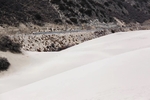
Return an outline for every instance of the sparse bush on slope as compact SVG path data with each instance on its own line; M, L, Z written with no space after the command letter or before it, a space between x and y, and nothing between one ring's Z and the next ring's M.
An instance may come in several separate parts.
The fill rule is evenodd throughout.
M0 36L0 51L5 51L3 52L9 51L13 53L21 53L21 44L13 42L8 36Z
M138 22L142 23L150 18L149 1L150 0L0 0L0 26L5 27L7 27L4 25L19 26L21 22L22 23L26 25L27 27L31 27L26 23L31 23L42 26L46 23L57 24L61 24L66 25L66 23L69 24L80 25L84 23L88 23L98 18L99 22L115 22L114 17L115 17L127 23L134 22Z
M4 71L8 69L10 65L10 64L6 58L0 57L0 71Z
M44 25L43 23L45 22L50 23L54 23L54 20L60 18L58 13L57 12L51 5L49 2L49 0L0 0L0 25L5 24L15 26L19 26L19 23L26 23L30 22L38 25Z

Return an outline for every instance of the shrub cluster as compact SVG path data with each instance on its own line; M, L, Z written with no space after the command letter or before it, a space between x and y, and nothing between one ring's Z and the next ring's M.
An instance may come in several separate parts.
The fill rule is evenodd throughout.
M6 58L0 57L0 71L4 71L8 69L10 65L10 64Z
M0 51L5 51L3 52L9 51L13 53L21 53L21 46L22 48L21 44L13 42L8 36L0 36Z

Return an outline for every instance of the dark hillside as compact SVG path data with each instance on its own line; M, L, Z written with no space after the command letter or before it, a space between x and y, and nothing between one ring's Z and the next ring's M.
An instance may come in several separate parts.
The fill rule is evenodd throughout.
M87 23L91 20L97 19L101 22L113 22L115 17L122 20L127 23L131 22L137 22L141 23L145 21L146 20L150 19L150 1L148 0L0 0L0 25L5 24L14 26L18 26L20 22L21 23L25 23L30 22L38 25L42 25L45 23L65 24L64 23L70 24L79 25L83 23Z
M0 0L0 24L4 24L13 25L15 26L19 24L20 23L22 23L31 22L35 24L42 25L43 22L47 22L52 23L54 22L54 20L59 18L59 15L50 4L48 1L49 0Z

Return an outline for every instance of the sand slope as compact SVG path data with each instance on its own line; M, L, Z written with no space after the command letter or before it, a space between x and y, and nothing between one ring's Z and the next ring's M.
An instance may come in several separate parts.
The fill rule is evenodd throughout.
M150 55L150 31L136 31L134 32L116 33L83 43L60 52L43 53L29 52L25 52L24 55L20 55L16 56L12 54L8 56L7 53L1 53L8 57L8 59L14 58L19 60L20 62L25 64L19 66L19 69L13 70L16 68L15 63L19 63L14 60L10 61L15 64L11 66L10 70L3 75L1 75L0 82L0 100L55 100L118 100L141 100L145 100L150 99L149 93L150 85L150 79L149 81L150 73L150 61L149 63ZM25 62L20 59L25 59Z

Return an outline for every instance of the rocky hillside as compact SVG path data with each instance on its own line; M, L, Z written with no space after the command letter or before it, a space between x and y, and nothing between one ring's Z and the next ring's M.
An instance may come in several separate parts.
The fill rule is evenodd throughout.
M83 23L88 23L93 20L98 18L99 22L102 22L106 22L104 23L111 22L115 22L114 17L115 17L127 23L131 22L137 22L142 23L146 20L150 19L150 1L148 0L0 0L0 24L1 26L5 24L8 25L14 26L18 26L20 22L21 23L32 23L38 25L44 25L44 23L63 24L77 25L81 25Z

